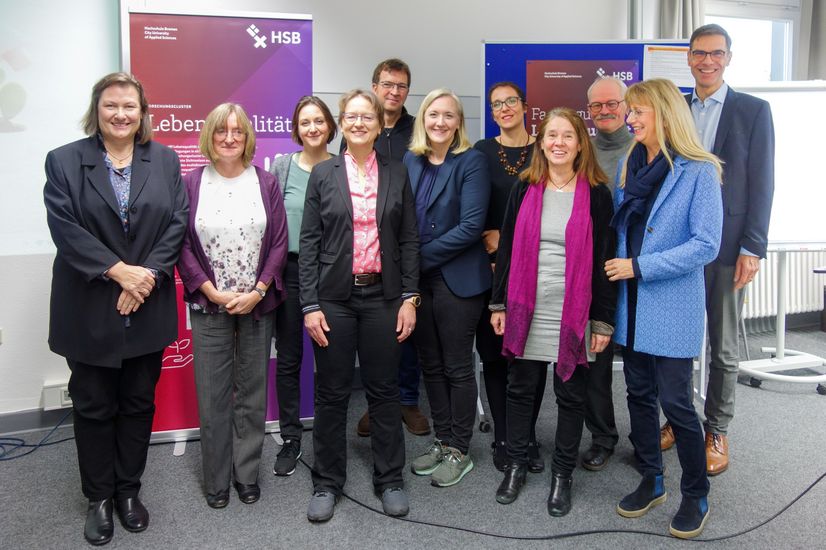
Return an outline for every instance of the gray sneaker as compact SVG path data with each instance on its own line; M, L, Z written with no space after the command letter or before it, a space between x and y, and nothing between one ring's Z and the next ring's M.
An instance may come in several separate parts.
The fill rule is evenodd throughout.
M309 502L307 514L308 520L312 522L325 522L332 518L335 506L337 500L337 496L330 492L323 490L315 490Z
M411 464L411 471L417 475L428 475L434 472L442 461L444 456L446 447L443 446L440 440L435 439L425 453L415 458Z
M385 513L389 516L399 517L407 515L409 511L409 500L404 490L400 487L392 487L384 490L381 494L382 507Z
M447 487L457 484L474 466L473 462L469 455L461 453L458 449L451 447L445 447L445 453L441 462L431 475L431 485L439 487Z

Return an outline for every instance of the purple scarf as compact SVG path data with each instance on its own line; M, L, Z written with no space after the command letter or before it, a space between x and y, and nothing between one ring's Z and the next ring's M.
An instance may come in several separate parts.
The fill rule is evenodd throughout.
M577 180L572 211L565 230L565 285L556 373L566 382L572 375L577 365L587 363L584 338L592 294L593 244L593 226L590 214L590 184L580 175ZM506 327L502 354L510 359L523 355L526 342L535 307L543 195L546 186L544 179L536 184L529 185L517 215L514 231L508 291Z

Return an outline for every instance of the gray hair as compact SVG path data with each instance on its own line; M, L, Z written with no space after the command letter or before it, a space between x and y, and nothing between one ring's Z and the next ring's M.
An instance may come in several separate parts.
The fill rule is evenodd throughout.
M621 97L624 97L626 92L628 88L624 81L618 78L611 76L601 76L596 78L594 82L590 85L587 91L587 98L590 100L592 90L595 85L600 82L605 81L611 81L617 84L619 88Z

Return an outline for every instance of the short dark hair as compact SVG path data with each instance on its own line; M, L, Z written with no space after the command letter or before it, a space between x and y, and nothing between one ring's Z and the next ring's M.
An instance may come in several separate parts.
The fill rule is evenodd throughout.
M318 96L306 95L299 100L295 108L292 119L292 128L291 135L294 142L303 146L303 142L300 137L298 132L299 124L299 115L301 110L308 105L313 105L317 107L321 110L326 123L330 129L326 140L327 144L331 143L335 138L337 134L337 126L335 120L328 107Z
M489 87L487 95L488 98L488 102L490 102L492 94L496 89L500 88L509 87L515 90L520 100L524 102L525 100L525 94L521 87L515 83L511 81L500 81L493 84Z
M103 92L111 86L133 86L138 93L141 116L140 125L136 134L137 143L144 144L152 139L152 130L148 104L142 85L134 75L124 72L115 72L107 75L100 79L93 87L89 107L82 120L82 127L87 136L93 136L100 132L98 112L98 105Z
M722 35L725 39L726 47L729 51L731 48L731 38L725 29L721 26L717 24L708 24L697 28L692 33L690 38L689 47L693 47L694 40L702 36L715 35Z
M407 83L409 88L411 81L411 74L409 66L403 61L397 58L389 58L379 63L374 70L372 78L372 84L378 84L380 79L380 75L382 71L395 71L404 72L407 76L408 81Z

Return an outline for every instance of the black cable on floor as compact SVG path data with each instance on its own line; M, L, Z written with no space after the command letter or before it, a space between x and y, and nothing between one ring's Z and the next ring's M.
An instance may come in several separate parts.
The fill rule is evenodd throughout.
M550 535L537 535L529 536L507 535L451 525L412 519L405 517L397 517L387 516L381 509L375 508L343 492L342 496L359 506L390 519L414 524L441 528L500 539L519 540L558 540L598 534L627 534L644 535L674 540L680 540L688 542L716 542L736 538L756 530L766 525L781 515L810 491L826 477L826 471L790 502L773 515L755 525L735 533L709 538L679 539L668 534L657 532L628 529L603 529L580 531ZM311 469L302 457L300 461L307 469Z
M6 461L20 458L32 453L41 447L53 445L74 439L74 437L69 437L55 441L47 442L47 441L71 414L73 409L70 408L55 426L36 444L27 444L24 439L13 437L0 437L0 461ZM18 450L25 448L29 449L24 452L10 456Z

